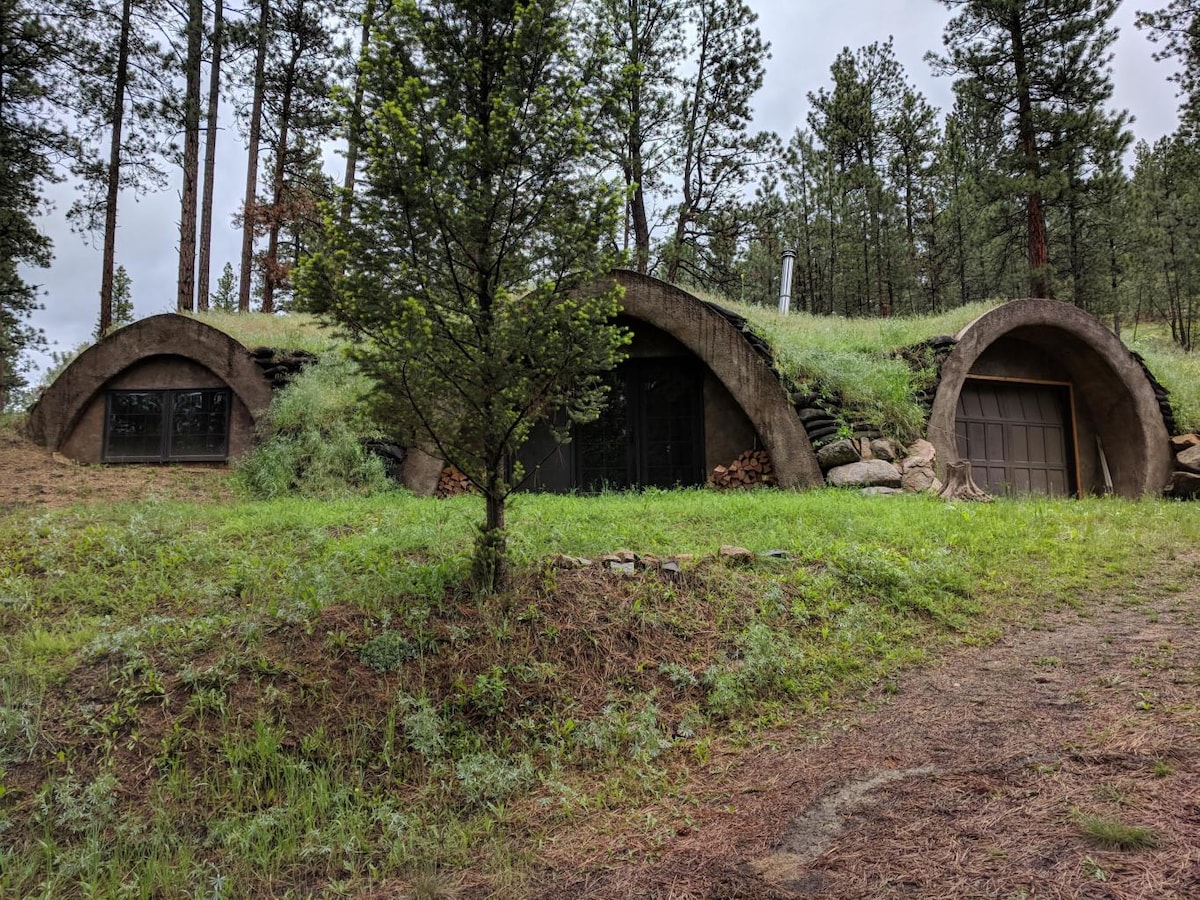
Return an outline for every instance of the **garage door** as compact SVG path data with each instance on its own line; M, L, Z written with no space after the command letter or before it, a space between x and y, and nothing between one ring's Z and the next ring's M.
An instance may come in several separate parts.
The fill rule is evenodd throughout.
M956 424L958 450L961 458L970 461L974 479L981 488L995 495L1042 494L1064 496L1074 492L1073 457L1070 438L1069 389L1064 386L976 379L967 379L959 397Z

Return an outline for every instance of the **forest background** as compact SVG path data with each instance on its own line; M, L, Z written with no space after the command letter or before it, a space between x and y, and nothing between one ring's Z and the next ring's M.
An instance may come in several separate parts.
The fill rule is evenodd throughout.
M940 309L981 298L1022 296L1032 292L1021 185L1002 157L1013 145L1001 111L987 108L942 45L948 22L981 3L855 0L836 5L734 0L594 0L574 5L609 38L609 63L630 58L629 30L618 22L631 9L661 17L660 62L639 69L653 116L643 155L646 220L642 225L632 203L618 244L656 275L752 302L773 302L778 290L778 257L786 246L800 252L792 307L825 314L888 315ZM24 255L4 249L21 285L38 290L26 317L5 290L5 379L13 382L96 333L106 277L115 321L205 303L285 308L290 301L289 269L315 235L318 203L346 183L348 136L363 15L379 11L371 0L335 9L321 0L275 0L221 9L219 65L214 66L218 9L210 2L104 3L91 0L0 0L0 37L7 51L44 40L31 71L39 96L23 101L10 67L0 106L0 122L34 121L47 128L29 216L45 242ZM1179 342L1189 347L1200 283L1198 182L1186 102L1189 85L1168 78L1189 71L1186 41L1173 60L1153 62L1172 32L1187 34L1200 3L1174 0L1153 44L1133 24L1145 3L1029 0L1018 7L1076 16L1085 26L1077 37L1087 57L1077 85L1054 85L1090 131L1075 141L1059 118L1038 140L1059 155L1043 162L1048 251L1044 291L1116 322L1148 315L1174 322ZM596 166L629 181L628 110L610 109L612 146L600 145ZM256 171L248 171L256 83L262 86ZM244 262L247 185L253 185L249 263ZM631 68L610 65L605 75L618 87ZM723 131L695 128L698 107ZM128 77L115 104L123 44ZM37 20L58 30L31 35L27 24ZM50 345L16 331L42 329ZM212 231L205 237L206 184ZM116 111L122 111L122 131L114 143ZM114 180L112 147L121 148Z

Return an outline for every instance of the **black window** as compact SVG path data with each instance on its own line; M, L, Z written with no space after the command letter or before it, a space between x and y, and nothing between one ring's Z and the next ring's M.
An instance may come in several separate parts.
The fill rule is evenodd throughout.
M107 396L104 455L105 462L142 462L223 460L227 458L231 397L228 389L190 389L155 391L110 391Z

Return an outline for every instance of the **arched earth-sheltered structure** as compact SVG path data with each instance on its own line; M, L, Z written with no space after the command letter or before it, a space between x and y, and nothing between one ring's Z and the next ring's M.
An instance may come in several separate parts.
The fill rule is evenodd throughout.
M222 461L239 456L253 443L256 422L270 404L271 388L246 347L219 330L186 316L166 314L143 319L117 331L82 353L49 386L31 410L28 432L35 441L80 462Z
M532 487L550 490L588 489L604 483L616 487L702 483L716 465L728 464L742 451L761 448L768 452L779 486L793 488L820 485L823 479L811 445L781 380L762 351L738 328L738 317L659 279L620 269L594 287L603 291L615 281L625 290L618 322L634 333L628 360L618 368L609 406L597 424L575 429L571 443L557 446L547 428L535 433L522 457Z
M1089 315L1071 305L1055 301L1030 299L1011 302L985 313L958 333L955 347L943 364L927 430L942 465L962 458L971 462L976 482L991 492L1074 494L1098 494L1110 489L1121 496L1159 495L1169 481L1172 466L1169 437L1155 392L1144 369L1119 339Z

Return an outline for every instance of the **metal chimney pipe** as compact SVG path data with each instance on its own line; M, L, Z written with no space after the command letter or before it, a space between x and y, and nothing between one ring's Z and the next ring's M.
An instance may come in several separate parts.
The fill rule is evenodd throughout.
M782 316L788 314L790 307L791 289L796 251L791 249L785 249L782 255L782 268L779 301L779 311Z

